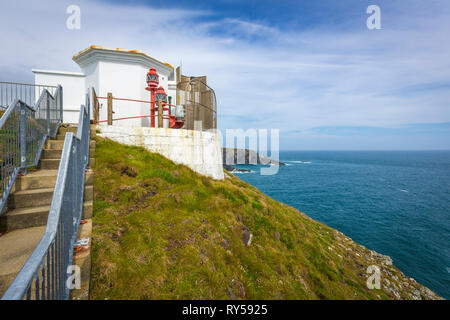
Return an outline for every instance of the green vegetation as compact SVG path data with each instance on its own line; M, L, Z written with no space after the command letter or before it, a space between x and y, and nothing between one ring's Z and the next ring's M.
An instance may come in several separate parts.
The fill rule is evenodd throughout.
M421 286L417 283L404 285L409 280L393 266L385 265L382 258L371 255L370 250L357 244L337 231L315 221L293 208L273 200L255 188L227 172L225 181L217 181L204 177L181 165L177 165L160 155L149 152L142 148L126 146L104 139L96 139L95 193L92 242L92 269L90 299L309 299L394 299L390 290L369 290L366 285L367 276L366 269L371 264L379 265L384 275L390 273L389 282L398 285L401 298L410 298L411 288Z

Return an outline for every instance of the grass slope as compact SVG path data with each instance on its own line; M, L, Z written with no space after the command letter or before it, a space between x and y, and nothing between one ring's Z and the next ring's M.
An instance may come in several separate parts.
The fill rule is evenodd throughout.
M97 138L96 152L94 213L92 243L92 268L90 299L316 299L377 299L412 298L415 290L423 297L426 289L387 263L385 258L357 244L337 231L315 221L293 208L273 200L252 186L229 174L224 181L215 181L197 174L185 166L175 164L162 156L149 152L142 148L126 146L104 139ZM382 269L382 290L369 290L366 285L367 276L366 269L373 263ZM250 231L252 235L251 243L247 245ZM384 279L389 280L390 286L386 286ZM394 291L392 284L399 290Z

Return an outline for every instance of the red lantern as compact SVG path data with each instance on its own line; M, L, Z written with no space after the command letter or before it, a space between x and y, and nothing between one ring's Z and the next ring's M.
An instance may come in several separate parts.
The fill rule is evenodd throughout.
M146 90L151 92L150 111L151 109L151 127L155 127L155 93L157 88L159 84L159 76L155 68L152 67L147 74L146 80L147 84Z
M146 79L148 87L145 89L149 91L155 90L158 86L159 82L159 76L157 73L155 68L150 68L149 72L147 73L147 77Z
M166 94L164 89L161 85L156 91L156 98L155 96L156 101L162 100L161 101L163 106L167 105L167 94Z

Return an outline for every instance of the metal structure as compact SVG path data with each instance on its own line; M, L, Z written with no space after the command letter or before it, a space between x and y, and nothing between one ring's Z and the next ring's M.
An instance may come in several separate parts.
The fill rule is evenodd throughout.
M159 78L155 69L151 68L147 75L146 81L148 86L145 89L151 93L150 101L116 97L110 92L107 97L97 96L93 90L94 123L102 123L107 122L110 126L115 121L142 118L150 118L150 126L155 127L157 117L159 122L161 119L168 120L168 128L181 128L189 130L204 130L217 129L217 102L214 90L206 84L205 77L182 77L188 80L178 81L176 93L177 97L176 105L171 104L171 99L167 95L162 87L158 88ZM150 104L150 115L133 115L113 119L113 100ZM108 101L108 119L99 119L99 99L103 99ZM158 109L157 102L161 100L162 109L161 116ZM195 122L201 122L201 127L195 126Z
M85 172L89 159L90 126L89 111L90 107L89 96L86 94L86 105L81 105L77 134L75 135L70 132L66 133L62 155L52 200L45 234L15 279L2 298L4 300L39 299L68 299L70 295L70 290L66 283L70 275L67 267L72 266L73 254L73 248L76 241L79 224L82 216Z
M188 80L182 81L177 84L177 105L183 105L186 119L183 129L192 130L198 130L194 125L196 121L201 121L203 130L217 129L217 102L214 90L205 83L202 79L202 77L192 77Z
M125 120L142 118L159 119L159 113L157 116L156 112L159 110L156 107L154 115L142 115L125 117L117 118L112 119L113 112L108 112L108 117L112 117L110 119L100 120L98 114L99 116L99 109L100 105L99 100L108 100L108 108L112 109L113 101L123 101L135 103L151 103L150 101L144 100L121 98L113 96L112 93L108 93L106 98L104 97L93 95L94 99L92 102L94 109L94 123L103 123L108 122L108 124L112 124L113 121ZM169 120L169 128L181 128L185 121L186 117L184 113L184 106L176 106L163 102L167 99L161 99L161 103L165 112L165 114L161 113L161 119ZM164 95L166 93L163 91Z
M1 157L0 172L0 186L1 190L0 207L0 216L7 201L9 194L17 176L21 173L25 173L27 168L32 167L37 165L47 137L55 137L59 126L62 120L62 86L57 87L53 94L43 86L26 85L2 82L0 86L4 93L9 91L8 95L1 95L2 101L10 101L0 120L0 153ZM36 92L40 92L39 99L34 101ZM17 94L14 98L10 94ZM7 84L11 84L9 90ZM31 105L24 101L32 103Z
M2 109L6 110L9 105L16 97L25 103L30 106L35 107L38 100L44 90L47 90L52 96L55 94L58 87L54 86L41 85L20 83L12 82L6 82L0 81L0 110Z

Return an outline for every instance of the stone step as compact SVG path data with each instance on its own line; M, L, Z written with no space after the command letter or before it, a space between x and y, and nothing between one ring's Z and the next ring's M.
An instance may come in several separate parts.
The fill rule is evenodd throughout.
M10 210L14 209L30 207L50 205L52 199L54 188L44 188L40 189L18 191L10 195L8 199L8 207ZM91 201L93 198L93 185L89 186L85 186L84 199L86 201Z
M24 264L44 235L46 228L45 226L15 230L0 237L0 298L10 285Z
M41 159L57 159L61 158L62 153L62 149L44 149L41 156ZM90 148L90 154L91 156L95 154L95 148Z
M17 191L37 189L44 188L53 188L56 182L57 174L58 170L38 170L29 172L24 176L17 177L16 181L12 190L12 194ZM93 185L94 177L94 171L89 171L85 173L85 185Z
M63 150L64 140L47 140L45 145L45 149L59 150ZM95 148L95 140L91 140L90 143L90 148Z
M59 168L60 159L41 159L40 162L41 169L48 170L58 170ZM95 158L90 158L89 161L89 167L93 167L95 164Z
M65 133L70 132L75 133L76 135L78 128L77 126L70 126L66 127L64 126L60 126L58 132L58 134L64 134L65 136Z
M55 138L51 138L54 140L64 140L65 138L66 133L58 133ZM91 129L91 139L95 137L96 135L95 130L94 133Z
M31 207L23 208L19 208L9 211L5 214L0 217L0 229L4 232L10 232L19 229L30 228L32 227L43 226L47 224L48 215L50 210L50 205L43 206ZM83 205L83 219L87 219L92 217L93 203L92 201L85 201Z
M56 140L64 140L65 138L65 133L63 134L58 134L55 139Z
M62 136L64 140L64 137L67 132L71 132L75 134L76 134L78 130L78 126L72 126L66 127L60 126L60 127L58 130L58 131L57 135ZM95 125L91 125L90 128L91 132L91 136L93 136L93 138L96 134L96 129Z

